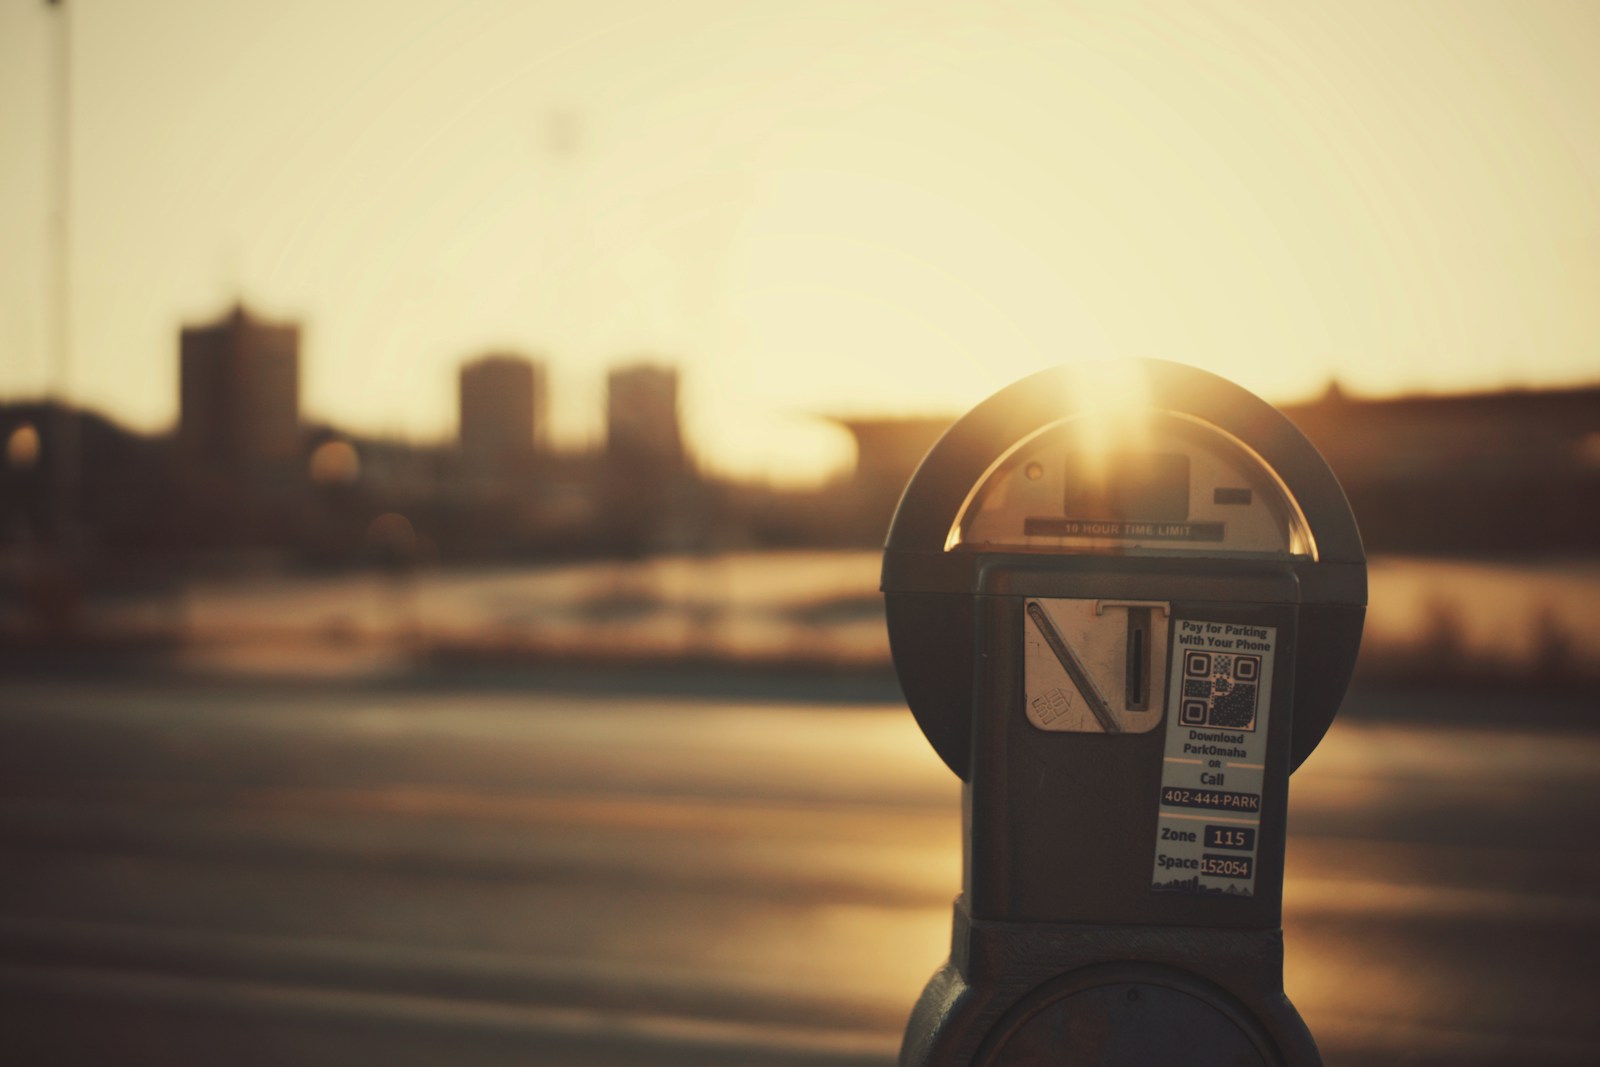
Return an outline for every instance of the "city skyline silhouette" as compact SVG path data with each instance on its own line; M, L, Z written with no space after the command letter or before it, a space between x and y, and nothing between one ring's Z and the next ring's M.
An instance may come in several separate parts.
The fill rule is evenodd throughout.
M1135 12L1021 3L988 13L959 6L750 10L726 3L538 7L412 3L262 8L237 3L44 4L17 0L0 8L0 227L12 252L0 266L0 397L59 394L147 432L173 422L171 337L243 296L268 315L304 324L306 412L362 433L438 439L450 432L454 366L469 353L508 348L549 356L554 441L577 448L598 439L605 366L632 353L654 353L685 368L685 436L716 471L815 486L849 464L848 447L811 413L922 415L955 412L1032 369L1076 358L1129 355L1192 361L1280 403L1314 397L1334 378L1358 396L1574 385L1600 372L1600 219L1593 8L1268 5L1213 19L1180 5ZM70 372L58 383L49 308L58 37L70 26Z

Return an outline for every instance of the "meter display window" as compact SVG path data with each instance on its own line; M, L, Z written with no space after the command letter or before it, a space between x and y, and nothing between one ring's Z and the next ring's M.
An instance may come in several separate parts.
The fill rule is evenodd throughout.
M1021 440L996 461L969 494L947 538L946 548L1145 554L1317 556L1305 516L1274 472L1242 443L1217 427L1178 413L1157 413L1142 418L1120 417L1114 422L1085 415L1056 422Z
M1083 452L1066 452L1061 456L1065 483L1064 514L1090 520L1144 522L1186 522L1189 516L1190 460L1186 453L1117 452L1103 457Z

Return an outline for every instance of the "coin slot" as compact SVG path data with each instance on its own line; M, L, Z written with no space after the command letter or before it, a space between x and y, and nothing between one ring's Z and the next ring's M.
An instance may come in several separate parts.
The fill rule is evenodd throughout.
M1151 609L1147 607L1129 607L1127 611L1127 645L1125 687L1125 705L1128 711L1148 711L1150 706L1151 644Z

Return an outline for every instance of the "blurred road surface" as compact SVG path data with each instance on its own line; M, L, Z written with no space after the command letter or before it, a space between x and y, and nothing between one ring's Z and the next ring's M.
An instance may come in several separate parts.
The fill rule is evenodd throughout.
M0 1059L9 1064L873 1064L892 1063L908 1007L945 952L960 863L958 788L898 706L748 700L339 686L207 687L196 682L0 681ZM1286 906L1287 986L1331 1065L1600 1063L1600 735L1527 729L1517 706L1475 709L1472 728L1384 724L1387 697L1367 695L1363 718L1343 720L1294 781Z

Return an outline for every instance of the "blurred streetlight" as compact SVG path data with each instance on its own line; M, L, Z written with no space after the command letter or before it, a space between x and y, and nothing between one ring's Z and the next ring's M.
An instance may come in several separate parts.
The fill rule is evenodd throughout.
M360 475L360 455L350 442L340 439L332 439L323 442L314 449L309 460L309 476L313 484L320 486L341 486L353 484Z
M41 452L41 440L37 428L31 423L24 423L15 428L6 440L5 455L7 465L14 470L31 470L38 465Z

